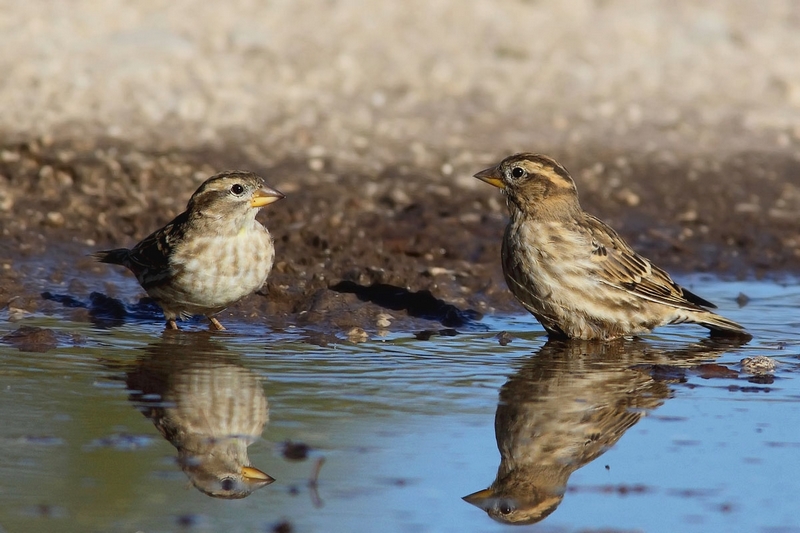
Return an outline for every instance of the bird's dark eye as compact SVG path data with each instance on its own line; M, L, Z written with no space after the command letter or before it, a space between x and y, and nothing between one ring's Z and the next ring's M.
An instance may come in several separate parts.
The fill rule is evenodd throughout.
M514 167L511 172L511 175L515 178L520 178L524 176L525 175L525 171L523 168L519 167Z
M509 504L504 502L499 505L498 509L501 514L506 515L510 514L513 511L513 507Z
M230 191L237 196L242 194L244 192L244 188L240 183L239 185L238 183L231 186Z
M235 481L233 479L229 478L224 478L221 482L221 488L225 491L229 491L233 489L235 485Z

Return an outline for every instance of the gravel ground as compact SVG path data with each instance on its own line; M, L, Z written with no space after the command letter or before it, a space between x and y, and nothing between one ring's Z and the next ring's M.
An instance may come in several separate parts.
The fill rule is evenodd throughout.
M279 248L276 269L264 291L225 313L280 326L294 323L374 330L387 322L421 318L457 328L483 313L519 311L503 284L498 257L505 212L498 192L470 176L514 151L537 151L555 156L574 174L584 207L612 224L638 249L674 273L704 271L722 275L782 277L800 270L800 4L791 1L678 3L666 1L418 1L400 2L318 1L228 2L223 6L190 0L176 1L38 3L0 0L0 99L4 104L0 119L0 303L13 319L31 312L71 313L78 319L115 315L109 308L124 302L123 317L137 312L135 280L85 258L94 248L132 244L182 210L195 187L209 175L226 168L252 168L289 196L264 214Z

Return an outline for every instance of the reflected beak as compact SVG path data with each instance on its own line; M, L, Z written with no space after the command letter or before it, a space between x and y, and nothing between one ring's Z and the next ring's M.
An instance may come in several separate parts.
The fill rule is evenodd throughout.
M246 466L242 468L242 475L245 479L247 481L262 483L267 484L271 483L276 480L264 472L254 467Z
M494 491L490 488L486 488L463 497L462 499L467 502L480 508L483 509L485 508L485 502L490 499L494 498Z
M286 198L284 194L268 186L263 186L262 188L254 192L251 198L251 207L256 208L260 208L284 198Z
M505 185L502 179L502 175L498 167L496 166L484 170L474 175L474 177L483 181L491 185L501 189L505 189Z

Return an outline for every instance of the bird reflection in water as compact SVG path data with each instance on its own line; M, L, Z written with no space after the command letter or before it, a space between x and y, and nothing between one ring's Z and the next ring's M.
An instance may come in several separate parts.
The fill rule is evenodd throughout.
M230 352L204 332L170 332L165 333L160 342L147 346L133 369L127 372L126 382L131 394L130 399L145 416L151 420L159 431L178 451L178 463L197 489L212 497L229 499L244 498L255 490L274 482L273 478L250 464L246 448L260 437L268 418L268 405L259 376L242 366L237 355Z
M649 411L661 405L670 395L669 382L680 380L686 369L714 358L736 345L739 341L716 341L709 339L672 351L659 349L639 339L621 339L611 342L550 340L501 387L495 418L495 437L501 457L496 478L489 488L464 496L464 500L482 509L495 520L511 524L530 524L542 520L554 511L562 501L570 475L576 470L599 457L616 442Z

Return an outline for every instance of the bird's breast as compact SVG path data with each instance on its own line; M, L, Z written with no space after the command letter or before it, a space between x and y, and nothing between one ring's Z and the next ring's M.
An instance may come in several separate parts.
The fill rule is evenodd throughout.
M593 279L586 274L595 267L591 262L591 250L587 245L585 236L573 230L571 226L558 221L522 221L513 221L507 228L502 251L503 269L507 284L512 292L528 310L541 317L548 317L554 321L560 321L560 316L568 308L574 292L595 290Z
M540 222L528 222L513 223L508 226L504 240L504 255L514 259L519 266L533 276L546 278L554 276L560 279L569 275L571 270L575 268L582 270L589 265L591 260L585 236L572 230L568 225L556 221ZM541 281L545 283L552 280L542 279Z
M264 284L271 269L274 259L274 249L271 237L264 227L259 226L229 235L198 236L192 239L179 252L174 254L172 265L177 274L175 282L187 294L194 295L197 304L207 305L211 307L228 305L257 290Z

